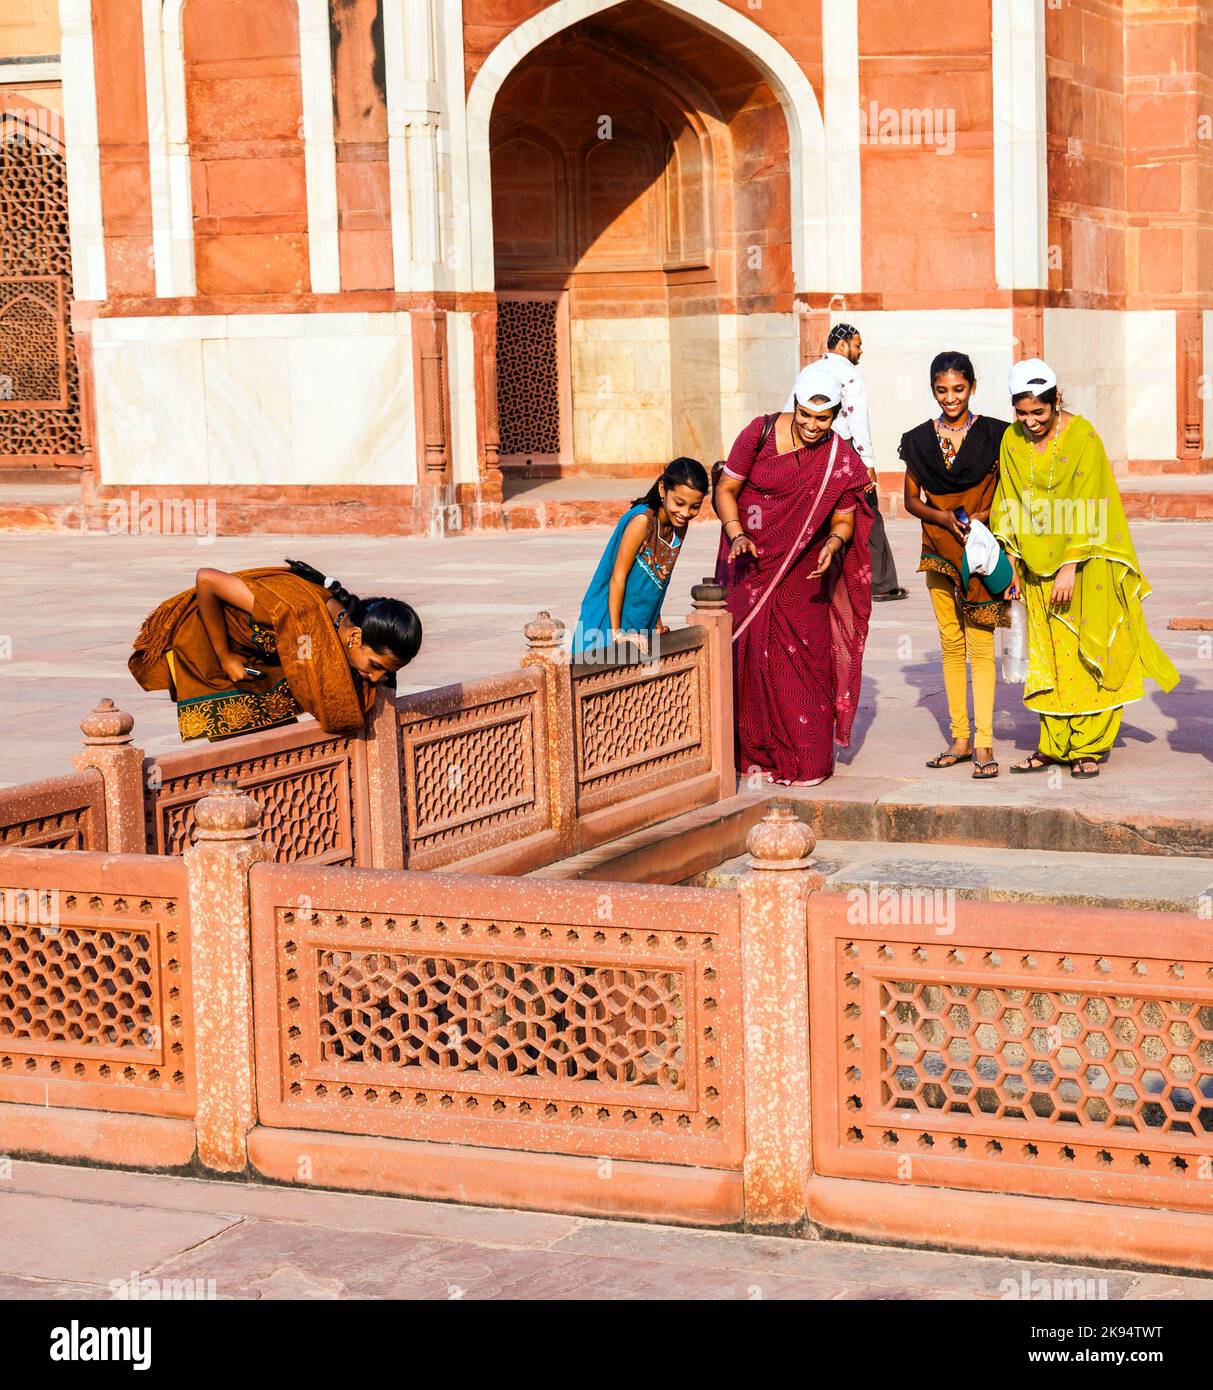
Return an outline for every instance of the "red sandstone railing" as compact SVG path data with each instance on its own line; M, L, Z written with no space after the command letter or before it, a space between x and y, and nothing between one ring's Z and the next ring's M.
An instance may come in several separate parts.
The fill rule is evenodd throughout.
M415 869L438 868L494 849L530 841L533 854L558 853L560 845L552 830L552 808L548 775L549 724L543 671L530 668L506 675L432 690L396 701L401 755L400 779L406 864Z
M815 1168L823 1174L885 1182L1052 1196L1080 1193L1100 1201L1207 1212L1213 1148L1213 960L1206 925L1181 915L956 901L946 936L928 926L864 924L847 898L825 893L813 898L810 934Z
M185 865L182 860L10 848L0 852L0 1101L44 1109L61 1107L145 1115L192 1117L195 1103L190 918Z
M263 836L278 861L420 870L456 866L467 872L522 873L733 793L730 622L720 589L698 585L692 626L667 634L653 660L570 665L563 649L563 625L543 613L525 629L528 645L519 671L394 699L382 694L364 732L330 735L311 722L145 758L131 742L133 720L106 700L82 723L87 745L77 760L79 775L0 792L0 841L163 855L182 853L191 841L195 804L221 783L235 784L261 805Z
M261 1126L694 1165L739 1170L743 1156L740 940L737 896L703 890L613 884L606 904L601 886L459 876L361 872L318 878L311 866L263 866L251 872L258 1109Z
M0 790L0 847L24 846L69 850L98 850L107 848L103 778L98 771L92 769L76 775L47 779Z
M147 853L180 855L192 840L194 805L220 782L235 783L261 805L266 838L281 862L304 860L330 864L370 864L371 851L365 745L362 737L327 734L311 720L279 730L180 750L144 760L144 810Z
M259 803L225 785L195 805L194 843L179 857L13 849L0 851L0 1149L103 1162L258 1173L282 1181L504 1205L827 1232L938 1245L1213 1269L1213 1229L1204 1194L1213 1152L1213 963L1202 922L1179 915L956 901L922 925L905 906L822 892L808 858L813 837L785 803L750 831L751 868L733 889L711 890L277 863L259 836Z

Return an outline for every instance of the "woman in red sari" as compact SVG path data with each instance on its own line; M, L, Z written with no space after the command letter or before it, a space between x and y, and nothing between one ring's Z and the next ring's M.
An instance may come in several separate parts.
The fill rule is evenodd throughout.
M811 786L826 780L834 769L834 745L848 746L859 695L863 655L871 608L871 571L868 548L871 515L865 495L868 473L856 452L831 429L839 407L839 383L831 373L802 374L793 413L754 419L736 440L716 489L714 503L723 526L715 578L726 586L733 623L734 679L738 764L742 776L757 773L780 785Z

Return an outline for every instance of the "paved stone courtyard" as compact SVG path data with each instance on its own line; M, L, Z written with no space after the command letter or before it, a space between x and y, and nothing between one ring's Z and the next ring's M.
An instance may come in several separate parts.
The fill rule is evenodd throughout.
M1081 1279L1084 1295L1102 1301L1213 1298L1213 1280L855 1244L758 1236L535 1213L17 1162L0 1201L0 1299L109 1299L121 1285L165 1294L185 1280L205 1297L248 1299L766 1300L1007 1299L1039 1279L1065 1289Z
M238 569L300 557L337 576L355 591L405 596L421 613L427 636L420 656L401 678L401 693L513 669L524 647L522 626L541 607L573 625L582 594L608 533L603 527L582 530L484 534L443 541L354 537L234 537L200 545L195 537L125 536L0 536L0 636L10 639L11 655L0 663L0 714L6 734L0 752L0 785L66 773L80 744L79 719L100 697L109 695L134 716L136 741L151 754L178 746L173 707L165 695L142 692L125 669L131 640L148 610L189 583L200 566ZM916 575L918 524L899 520L889 528L908 600L875 606L855 738L829 788L862 795L869 778L873 797L891 781L913 799L1019 804L1050 796L1075 805L1208 811L1213 737L1213 667L1209 633L1166 631L1169 616L1213 616L1213 523L1136 522L1133 529L1139 553L1155 592L1145 608L1153 630L1184 678L1169 696L1150 686L1145 700L1127 709L1120 744L1102 776L1092 783L1006 775L1012 753L1032 743L1036 720L1021 707L1018 688L999 685L995 731L1004 774L993 783L975 783L962 768L928 774L922 764L949 741L938 640L922 577ZM690 587L713 568L718 527L708 523L694 526L664 607L671 625L690 609Z

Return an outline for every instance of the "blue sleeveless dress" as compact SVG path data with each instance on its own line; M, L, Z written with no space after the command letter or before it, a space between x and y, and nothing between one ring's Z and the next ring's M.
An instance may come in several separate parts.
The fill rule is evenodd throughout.
M623 631L651 632L655 627L683 538L676 531L670 543L663 541L658 534L656 514L651 512L651 524L627 579L621 617ZM632 519L649 510L643 504L629 509L619 520L607 544L584 597L572 643L572 654L579 655L610 644L609 586L616 558L624 531Z

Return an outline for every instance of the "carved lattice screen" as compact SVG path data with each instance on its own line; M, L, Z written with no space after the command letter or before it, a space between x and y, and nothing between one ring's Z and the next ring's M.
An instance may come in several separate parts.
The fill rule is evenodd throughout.
M554 299L501 300L498 307L497 380L501 457L558 456L561 449L560 391L557 303Z
M82 452L78 377L68 318L71 278L65 159L61 151L40 137L37 130L9 117L0 122L0 460L67 463Z

